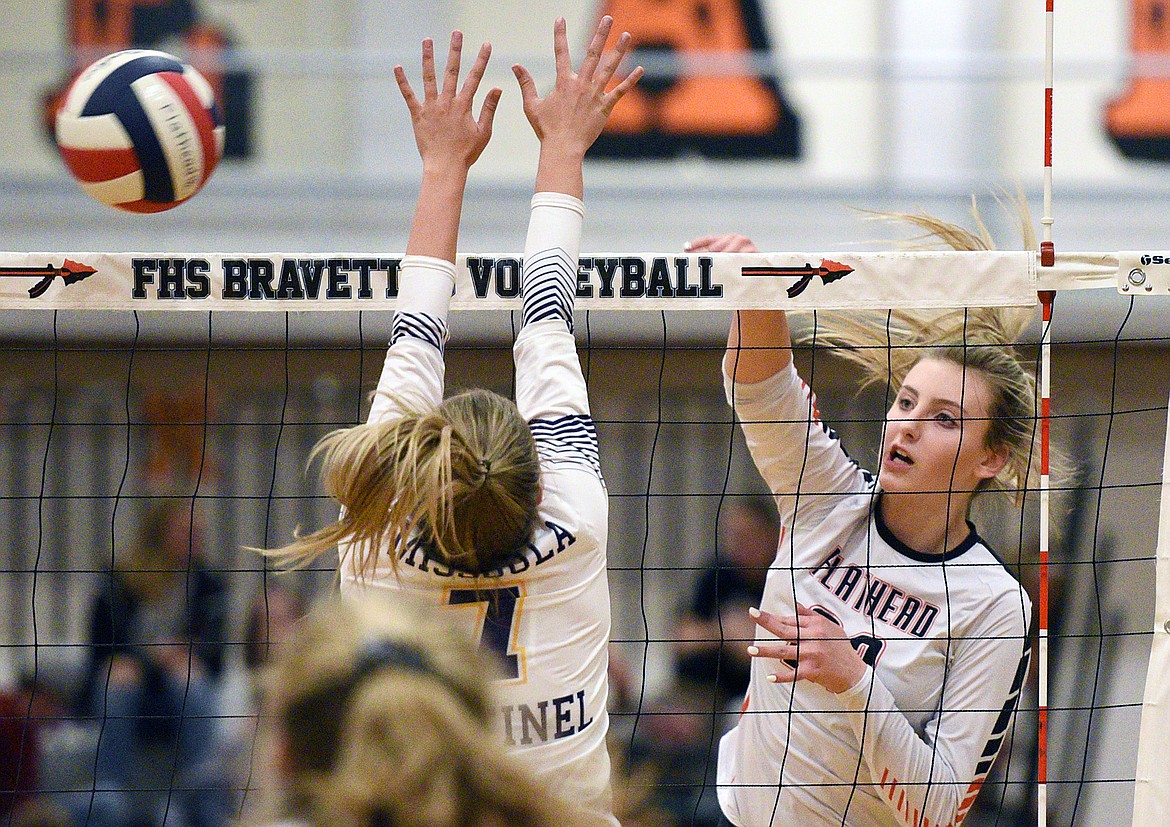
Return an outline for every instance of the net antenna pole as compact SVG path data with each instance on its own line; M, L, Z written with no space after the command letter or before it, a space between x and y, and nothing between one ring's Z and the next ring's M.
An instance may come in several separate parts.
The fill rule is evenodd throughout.
M1041 266L1053 267L1055 253L1052 238L1052 150L1053 116L1053 80L1054 0L1046 0L1045 31L1045 87L1043 204L1042 227L1042 238L1040 246Z
M1038 638L1037 653L1038 679L1037 780L1038 784L1037 817L1039 827L1045 827L1047 820L1048 677L1049 579L1049 557L1050 479L1049 475L1050 439L1051 318L1055 291L1041 291L1042 327L1040 374L1040 476L1038 578Z
M1037 827L1046 827L1047 819L1048 685L1049 532L1050 508L1049 474L1051 346L1051 317L1055 291L1040 291L1042 309L1041 374L1041 459L1039 519L1038 621L1037 800ZM1054 267L1055 251L1052 239L1052 164L1054 0L1046 0L1045 27L1044 157L1042 235L1040 246L1040 263L1042 267Z

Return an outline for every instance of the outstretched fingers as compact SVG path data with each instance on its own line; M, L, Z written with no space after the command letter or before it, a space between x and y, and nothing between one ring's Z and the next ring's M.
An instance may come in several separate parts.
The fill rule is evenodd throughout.
M601 133L614 106L637 82L643 74L639 67L607 93L606 89L631 46L631 39L628 33L621 36L615 49L607 51L606 44L612 31L613 19L608 14L598 22L578 72L574 71L569 51L564 17L558 17L554 23L554 42L556 73L555 85L544 98L540 97L530 74L521 65L512 66L519 85L524 111L537 136L542 142L550 138L561 141L561 147L586 151Z
M594 74L602 60L605 44L608 39L613 23L613 17L606 15L601 18L587 49L586 53L579 71L579 77L587 81L593 78ZM612 67L608 74L603 73L598 79L604 86L612 74ZM626 39L628 47L628 35L622 35Z
M412 119L417 117L421 106L408 80L404 68L400 65L396 65L393 70L396 82L411 115Z
M457 30L452 32L451 37L447 62L444 74L443 91L444 95L451 96L456 94L460 69L463 36L461 32Z
M461 83L463 33L457 30L451 34L447 58L441 79L437 77L433 40L428 38L423 41L422 56L422 95L417 94L407 79L406 72L399 66L394 67L394 76L410 112L416 141L424 164L456 162L470 166L479 157L491 136L492 126L502 93L498 87L488 91L476 116L474 101L483 81L492 50L489 43L483 42Z

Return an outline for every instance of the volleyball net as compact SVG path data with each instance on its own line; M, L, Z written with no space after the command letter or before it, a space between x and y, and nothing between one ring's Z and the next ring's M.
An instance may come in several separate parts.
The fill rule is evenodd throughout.
M1048 267L1032 252L942 252L590 255L579 261L577 330L611 499L610 570L614 626L611 700L620 808L629 823L714 823L713 745L733 710L716 690L679 692L677 622L696 583L721 552L720 518L731 503L766 495L723 396L719 365L728 310L772 307L804 312L797 361L816 388L821 412L861 464L873 467L886 400L857 394L854 370L816 337L817 311L1031 307L1037 319L1028 341L1044 390L1036 425L1068 453L1073 476L1025 492L1025 506L979 527L1033 596L1039 652L1011 734L967 824L1094 825L1133 816L1133 825L1160 825L1170 808L1170 778L1157 753L1170 726L1170 533L1162 468L1168 374L1163 330L1133 332L1135 308L1170 296L1170 255L1139 252L1058 254ZM340 254L313 255L81 253L0 253L0 347L6 368L0 380L0 590L0 667L10 688L0 721L13 746L0 795L12 800L38 790L58 806L93 813L99 717L78 715L96 597L158 503L178 502L190 516L186 538L226 588L214 724L223 745L219 781L235 814L257 793L251 742L257 724L248 671L275 633L277 594L298 606L335 586L331 568L276 575L249 547L273 547L334 518L335 508L306 467L313 444L329 430L363 421L389 337L400 257ZM511 339L518 327L521 259L510 255L461 256L447 356L449 388L485 387L511 394ZM172 750L136 776L135 793L147 806L177 809L189 784ZM720 645L743 648L729 633Z

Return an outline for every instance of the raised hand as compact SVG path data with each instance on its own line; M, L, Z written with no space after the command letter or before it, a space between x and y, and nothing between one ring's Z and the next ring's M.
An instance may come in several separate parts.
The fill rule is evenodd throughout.
M598 137L615 105L637 82L643 74L642 66L637 67L611 89L607 89L620 64L630 49L631 35L623 32L614 48L606 52L604 48L614 22L608 14L599 21L579 70L574 72L567 42L565 19L559 17L554 24L554 46L556 77L554 88L543 98L539 97L533 77L519 64L512 66L520 88L524 112L541 144L541 163L538 169L537 188L566 191L579 196L580 162L586 151Z
M499 87L489 90L483 101L478 117L472 115L474 98L484 74L491 52L490 43L483 44L460 89L459 78L463 36L456 30L451 36L448 57L440 89L436 73L433 41L428 38L422 43L423 100L419 100L408 81L403 66L394 66L394 75L410 113L416 142L425 170L431 165L452 163L468 168L477 160L491 137L493 120L502 92Z
M865 675L866 665L846 636L842 627L825 616L798 603L796 615L779 615L755 609L749 611L758 625L776 635L780 639L775 641L763 641L748 647L748 653L754 658L776 659L778 671L768 675L768 681L780 683L793 683L798 680L808 680L819 684L832 693L839 694L853 687Z
M752 240L745 235L733 234L726 234L702 236L684 244L684 252L705 253L727 252L732 253L752 253L759 252Z

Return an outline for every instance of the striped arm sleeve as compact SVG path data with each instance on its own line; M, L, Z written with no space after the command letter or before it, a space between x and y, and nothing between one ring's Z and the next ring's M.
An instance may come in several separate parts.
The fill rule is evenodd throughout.
M576 414L552 418L532 419L530 426L542 463L562 463L579 465L587 468L599 478L603 477L600 463L597 432L593 419L587 415Z
M400 415L405 407L425 409L438 405L442 401L445 374L444 349L447 337L447 316L455 280L455 264L442 259L408 254L403 260L399 278L399 291L388 349L376 393L371 404L369 422L376 422Z
M448 330L446 320L426 313L406 312L398 311L394 317L390 342L392 346L405 337L419 340L429 344L442 353L448 336Z
M420 340L433 346L442 353L448 336L447 317L455 281L455 267L453 263L433 257L409 255L403 258L399 280L399 292L390 341L391 346L406 337Z
M584 210L582 200L566 194L553 192L539 192L533 195L528 233L526 238L522 284L524 325L548 319L562 319L571 332L573 328L573 309L577 275L577 267Z
M533 259L525 259L523 290L523 325L552 318L564 319L571 333L573 329L574 292L576 285L576 264L563 249L550 249L541 252Z

